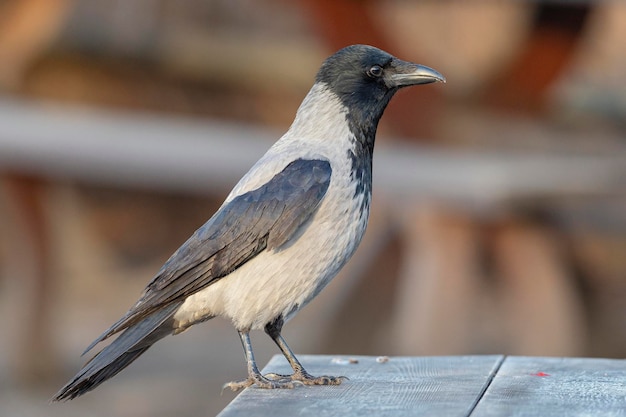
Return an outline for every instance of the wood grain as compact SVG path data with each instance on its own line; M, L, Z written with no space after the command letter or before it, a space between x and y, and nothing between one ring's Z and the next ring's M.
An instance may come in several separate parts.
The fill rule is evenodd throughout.
M392 357L383 364L374 357L360 356L324 356L302 355L301 359L305 367L313 374L345 375L351 378L338 387L303 387L292 390L266 390L249 388L236 398L219 416L224 417L259 416L319 416L332 415L355 416L464 416L478 417L509 416L517 417L528 416L626 416L626 360L587 358L508 357L500 356ZM263 372L290 373L290 369L283 357L274 356ZM358 363L350 363L349 359L355 359Z
M540 416L544 417L559 416L626 416L626 360L597 359L593 358L551 358L529 357L507 357L490 386L472 414L472 417L505 416Z
M411 357L392 357L385 363L378 362L375 357L359 356L319 356L301 355L300 359L307 370L312 374L346 375L349 379L339 386L319 387L303 387L290 390L263 390L255 388L246 389L218 416L223 417L256 416L322 416L326 415L361 416L467 416L471 411L491 380L502 360L502 356ZM290 373L290 368L282 356L274 356L263 372ZM359 363L350 363L349 359L356 359Z

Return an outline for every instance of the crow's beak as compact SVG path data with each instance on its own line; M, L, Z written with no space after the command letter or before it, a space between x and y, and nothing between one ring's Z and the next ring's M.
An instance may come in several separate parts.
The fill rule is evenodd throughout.
M444 76L435 70L426 66L411 63L405 61L397 60L392 65L395 70L389 77L389 81L392 87L396 87L399 88L413 85L426 84L436 82L447 82Z

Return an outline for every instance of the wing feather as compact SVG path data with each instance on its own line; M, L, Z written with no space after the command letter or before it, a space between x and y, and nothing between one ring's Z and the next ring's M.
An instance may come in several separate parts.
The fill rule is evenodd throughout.
M263 186L236 197L225 205L190 237L168 260L145 289L138 302L117 322L92 343L85 352L106 338L136 323L164 306L180 301L232 272L264 250L280 250L315 213L328 189L332 172L329 161L298 159L288 165Z

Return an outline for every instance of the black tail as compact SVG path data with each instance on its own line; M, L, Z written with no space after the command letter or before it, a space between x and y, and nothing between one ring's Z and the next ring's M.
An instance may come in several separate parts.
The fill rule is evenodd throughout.
M172 316L179 307L181 303L174 303L145 318L140 322L128 328L116 339L101 351L84 366L72 380L68 383L53 397L52 401L70 400L92 390L108 379L114 376L145 352L150 346L160 339L172 333L173 329Z

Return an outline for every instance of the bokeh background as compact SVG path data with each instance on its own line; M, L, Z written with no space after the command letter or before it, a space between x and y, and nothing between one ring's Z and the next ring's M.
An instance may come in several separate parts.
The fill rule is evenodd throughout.
M288 127L323 58L352 42L374 44L400 57L438 69L449 82L399 92L381 121L375 160L375 186L371 221L362 247L338 278L285 328L285 337L298 353L406 355L512 354L517 355L626 357L626 5L618 1L200 0L0 0L0 407L1 416L215 416L235 395L220 392L222 383L245 376L245 364L236 333L226 321L215 320L158 343L127 370L89 395L66 404L47 405L47 400L83 363L80 353L89 342L123 314L167 257L218 208L227 192L258 156ZM253 335L258 361L263 364L277 351L266 336Z

